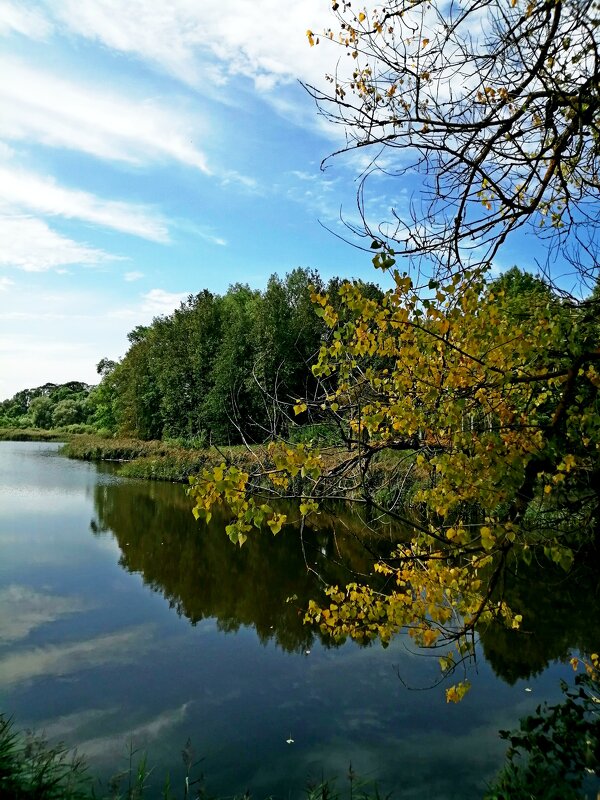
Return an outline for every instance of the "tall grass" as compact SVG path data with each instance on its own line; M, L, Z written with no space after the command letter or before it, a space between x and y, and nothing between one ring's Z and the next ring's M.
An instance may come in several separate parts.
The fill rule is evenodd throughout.
M250 800L250 792L226 797L214 795L207 790L203 774L197 774L197 762L189 739L182 751L184 775L178 790L172 786L169 775L164 779L161 790L150 786L151 771L145 754L135 750L131 743L128 748L125 768L112 776L104 787L92 778L82 757L61 745L51 746L44 737L30 733L22 734L15 731L10 720L0 713L0 800L150 800L159 794L162 800ZM306 800L388 800L389 795L383 796L379 792L375 783L361 783L350 766L346 791L338 789L335 781L323 779L316 783L309 783L305 790Z
M91 461L100 460L120 462L123 464L119 474L129 477L179 482L187 482L188 476L199 473L204 467L217 466L226 459L240 467L254 465L253 458L246 448L241 446L218 449L214 447L197 449L172 441L145 441L127 438L102 438L95 436L76 436L67 441L61 450L66 457Z
M15 732L10 721L0 714L0 797L4 800L89 800L91 796L91 781L83 760L75 751L69 751L62 746L52 747L41 737L37 737L30 734L22 735Z
M63 430L49 430L37 428L0 428L0 441L63 441L71 435Z

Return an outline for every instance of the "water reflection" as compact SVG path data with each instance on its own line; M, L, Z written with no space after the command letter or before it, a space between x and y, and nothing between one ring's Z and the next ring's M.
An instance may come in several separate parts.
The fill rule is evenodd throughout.
M398 636L386 650L348 645L335 649L302 623L302 608L321 591L313 566L329 581L347 582L352 576L347 566L368 573L375 557L344 527L345 519L320 516L317 530L306 532L304 557L297 530L291 528L276 537L258 534L239 551L228 542L218 521L208 529L194 522L183 487L119 479L112 467L72 462L56 456L54 448L26 443L0 448L0 471L4 485L0 516L0 705L20 727L35 727L86 751L96 774L107 776L120 762L127 741L147 752L158 782L168 770L177 786L183 744L191 737L215 795L241 793L250 785L256 796L302 797L306 779L344 775L350 761L362 778L377 778L384 791L395 786L402 797L475 800L501 764L505 746L497 737L498 728L512 728L543 699L559 700L558 678L573 675L569 665L555 665L538 678L512 687L495 677L482 658L470 693L460 706L447 706L441 687L431 692L407 691L398 674L410 688L432 685L440 676L437 660L413 655L406 637ZM491 628L482 632L485 651L498 673L510 680L538 669L549 659L595 639L599 616L593 568L568 586L558 571L540 577L533 565L503 590L526 605L527 639ZM389 552L392 539L384 533L366 543L371 549ZM221 635L216 628L238 630L238 635Z
M580 556L569 575L552 563L526 565L521 563L516 570L509 571L504 589L504 597L510 606L521 611L524 618L522 630L516 632L495 623L479 633L485 657L499 677L511 685L518 680L541 674L554 661L567 659L572 651L587 654L598 651L600 643L600 590L597 558L588 554Z
M328 648L336 644L317 629L303 625L303 610L310 599L323 600L323 583L340 584L356 579L356 572L374 581L369 575L376 553L390 552L390 534L384 531L364 542L352 529L352 520L323 515L317 519L319 528L305 531L302 541L298 529L288 525L276 538L268 532L256 532L244 548L234 547L224 534L225 519L214 518L209 526L194 522L183 487L142 482L124 482L96 486L95 495L96 518L91 525L96 534L111 531L121 548L120 565L130 572L139 573L147 585L164 596L179 615L187 617L193 625L206 618L215 618L219 629L226 632L236 631L242 626L253 626L263 644L272 639L287 652L308 650L317 638ZM508 630L494 623L479 631L484 655L496 674L510 684L540 673L554 660L565 660L573 650L595 652L600 641L600 598L596 565L585 560L575 567L574 579L552 564L509 567L502 590L504 598L525 620L522 631Z
M305 530L302 542L298 529L288 525L276 538L269 531L257 531L243 548L234 547L224 534L225 520L215 516L209 526L196 523L191 513L191 503L180 486L134 482L96 486L95 499L97 517L90 525L96 536L109 530L115 536L122 551L120 563L127 571L141 574L145 583L167 599L171 607L195 624L207 617L216 618L220 631L237 631L242 625L254 627L263 645L272 638L283 650L291 652L309 649L317 637L326 647L335 645L331 639L303 623L304 610L310 598L323 599L323 583L345 583L353 579L353 571L364 574L372 568L373 558L358 539L340 523L333 532L332 519L322 515L319 530Z

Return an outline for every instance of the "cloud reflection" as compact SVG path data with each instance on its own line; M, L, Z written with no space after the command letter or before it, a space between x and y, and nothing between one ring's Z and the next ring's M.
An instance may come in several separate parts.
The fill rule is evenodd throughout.
M55 621L63 616L84 611L89 609L82 599L76 596L60 596L47 593L38 592L27 586L13 584L0 590L0 618L2 622L0 629L0 645L20 640L27 637L32 631L41 626Z
M146 746L151 741L164 736L167 730L175 727L184 721L192 701L188 701L177 707L163 711L154 717L134 727L119 731L113 731L103 736L97 737L78 743L77 751L94 760L112 759L117 755L125 752L128 746L132 743L135 747Z
M60 645L49 645L33 648L29 648L9 654L0 660L0 687L5 687L44 676L56 676L68 674L110 663L128 663L139 658L140 653L147 650L152 640L153 625L140 625L126 630L81 641L71 642Z

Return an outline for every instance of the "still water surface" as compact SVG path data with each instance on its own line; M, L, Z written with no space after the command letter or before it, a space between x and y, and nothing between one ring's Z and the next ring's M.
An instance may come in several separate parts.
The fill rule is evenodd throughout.
M105 776L124 766L127 742L146 751L158 777L169 771L175 785L181 773L181 751L189 737L211 792L229 794L250 788L255 796L299 797L308 780L345 775L349 767L400 798L478 798L502 761L504 750L497 729L511 727L543 699L558 699L558 679L569 675L570 667L551 659L582 643L560 622L545 621L535 636L526 640L487 635L484 645L493 667L481 653L469 675L474 687L460 706L445 705L443 687L419 691L440 678L436 660L415 653L402 635L388 647L331 646L302 623L301 606L321 591L313 574L308 572L297 530L286 529L276 539L266 532L237 550L228 541L217 521L209 529L194 522L182 486L121 479L112 467L68 460L58 455L56 444L0 442L0 710L13 716L18 727L33 727L86 753L94 773ZM328 530L326 519L321 530L306 538L306 559L331 581L347 578L337 556L361 568L369 565L353 537Z

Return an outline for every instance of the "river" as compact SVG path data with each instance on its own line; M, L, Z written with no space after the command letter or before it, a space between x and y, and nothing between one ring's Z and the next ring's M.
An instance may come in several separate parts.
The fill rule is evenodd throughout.
M288 527L277 537L260 532L240 550L229 543L218 519L208 528L195 522L182 486L123 479L113 467L63 459L56 444L0 442L0 711L12 716L18 728L32 727L85 753L93 772L104 779L125 766L128 743L147 754L155 782L168 771L176 788L183 777L181 751L189 739L210 792L230 795L250 788L254 796L301 797L307 782L335 777L343 790L350 763L358 776L401 798L479 798L501 764L505 748L497 730L512 727L544 699L559 699L559 678L572 674L565 660L569 647L582 646L579 630L598 634L598 607L590 608L590 620L572 626L568 598L553 602L541 597L533 633L520 639L487 633L468 675L474 687L460 705L446 705L443 685L424 690L440 678L437 660L416 652L404 636L398 636L387 649L348 643L336 648L302 623L302 604L321 591L317 576L307 570L307 563L328 580L345 580L343 561L362 566L365 556L353 537L331 529L331 521L305 537L304 553L298 531Z

